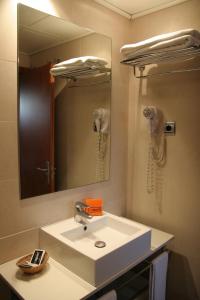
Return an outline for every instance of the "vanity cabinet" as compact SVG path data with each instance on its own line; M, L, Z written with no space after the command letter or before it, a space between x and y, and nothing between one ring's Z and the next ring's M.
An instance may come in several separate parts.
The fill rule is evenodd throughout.
M149 286L150 272L150 268L151 264L147 261L144 261L138 265L127 272L93 295L87 298L87 300L96 300L106 294L110 291L114 289L116 291L117 297L118 300L148 300L149 298Z
M11 293L11 300L22 300L15 294Z
M153 269L153 262L156 258L167 250L169 252L165 246L164 246L145 259L125 273L89 297L83 299L90 300L97 300L111 291L115 289L117 296L117 300L149 300L150 298L149 292L151 289L151 280Z
M17 295L7 283L1 276L0 274L0 299L3 300L24 300L21 297L17 296Z

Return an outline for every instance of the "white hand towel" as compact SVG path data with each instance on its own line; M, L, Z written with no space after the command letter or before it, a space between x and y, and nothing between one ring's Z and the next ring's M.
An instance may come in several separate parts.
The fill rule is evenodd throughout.
M131 51L135 50L134 51L144 48L144 47L153 45L159 42L160 42L172 39L178 37L184 36L185 35L189 35L195 38L196 39L200 40L200 32L196 30L192 29L183 29L185 30L175 31L177 32L168 33L156 36L153 37L137 43L130 44L124 45L125 46L121 47L120 52L124 54L129 53L130 53L130 49Z
M168 252L164 252L152 261L152 265L150 282L149 299L152 300L165 300L166 288L167 269L168 265Z
M87 65L93 65L95 64L103 66L108 64L108 63L105 59L93 56L82 56L84 57L71 58L73 59L66 60L60 63L54 65L54 67L64 67L62 66L68 67L81 66L86 64Z
M152 50L166 49L167 51L172 49L174 50L186 47L195 46L199 46L200 44L200 39L196 39L196 38L190 35L183 35L185 36L178 37L164 41L157 43L151 46L150 47L151 51Z
M87 69L91 68L91 67L83 65L84 66L74 66L69 68L69 67L62 65L64 66L56 67L53 66L51 69L53 71L59 72L60 71L74 71L82 69L86 69L87 67Z
M165 41L160 42L153 45L142 48L136 51L133 50L128 53L128 51L125 55L125 56L128 60L129 58L133 59L139 57L143 55L152 54L160 54L166 52L179 50L191 47L199 47L200 45L200 40L197 39L189 35L185 35L185 36L175 38Z
M102 296L103 297L98 298L98 300L117 300L117 295L115 290L111 290L111 291Z
M71 69L69 69L65 67L58 67L54 68L54 67L50 69L50 74L55 75L53 76L64 75L62 74L74 76L79 73L84 73L88 71L88 72L92 70L96 70L95 68L87 67L81 66L83 67L78 67Z

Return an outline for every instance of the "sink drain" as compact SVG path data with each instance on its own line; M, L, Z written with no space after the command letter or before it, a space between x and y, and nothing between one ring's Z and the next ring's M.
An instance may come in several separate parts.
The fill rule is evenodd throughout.
M96 241L95 243L95 247L100 248L102 248L106 246L106 243L103 241Z

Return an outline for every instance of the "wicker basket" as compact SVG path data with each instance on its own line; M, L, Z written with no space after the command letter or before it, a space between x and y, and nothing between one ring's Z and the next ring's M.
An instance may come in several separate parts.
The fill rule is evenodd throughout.
M32 274L37 273L41 271L42 271L46 264L48 260L49 256L47 252L46 251L42 262L40 265L31 267L32 268L26 268L22 266L21 265L21 264L31 260L32 254L30 254L19 259L16 264L24 273L27 273Z

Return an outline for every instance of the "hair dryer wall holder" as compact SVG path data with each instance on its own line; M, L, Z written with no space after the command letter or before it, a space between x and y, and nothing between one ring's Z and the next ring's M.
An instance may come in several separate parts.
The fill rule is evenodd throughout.
M164 131L165 135L173 135L173 137L176 133L176 122L174 121L166 121L164 124Z

